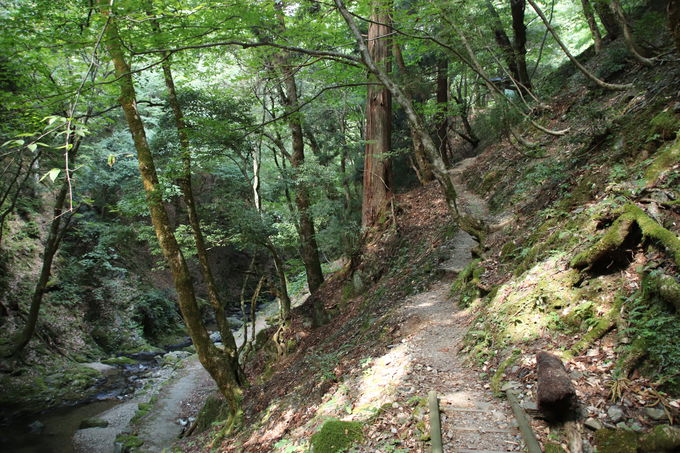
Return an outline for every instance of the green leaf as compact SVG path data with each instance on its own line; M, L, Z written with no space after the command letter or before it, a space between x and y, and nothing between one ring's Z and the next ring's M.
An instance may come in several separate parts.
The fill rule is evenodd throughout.
M40 178L40 181L42 181L46 178L49 178L53 183L59 175L61 171L61 168L52 168Z
M38 146L36 143L32 143L28 145L27 144L27 148L32 152L35 152L37 150Z

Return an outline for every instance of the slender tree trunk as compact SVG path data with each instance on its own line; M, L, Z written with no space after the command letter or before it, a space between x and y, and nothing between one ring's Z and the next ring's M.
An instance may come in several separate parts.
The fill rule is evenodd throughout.
M439 148L439 152L448 168L451 164L449 156L450 147L448 131L449 131L449 113L448 108L449 94L448 61L446 58L440 58L437 63L436 90L436 98L438 109L438 123L437 132Z
M669 0L667 8L668 17L669 25L670 30L675 41L676 48L680 53L680 0Z
M456 199L456 194L453 179L439 153L434 141L428 132L423 120L416 112L410 99L399 85L395 83L383 69L376 65L369 51L364 38L354 19L345 6L343 0L334 0L337 8L350 29L358 46L364 63L369 71L388 89L396 101L401 105L405 112L410 125L420 137L426 152L433 165L433 171L437 180L442 187L447 203L454 218L458 220L459 216Z
M423 185L432 181L434 177L430 163L419 135L412 129L410 129L413 149L413 156L415 163L413 167L419 182ZM397 42L393 42L393 59L394 59L403 79L410 79L411 77L403 59L400 47ZM408 86L404 88L406 96L413 100L413 94ZM368 119L368 103L366 118Z
M365 136L366 144L364 158L362 213L362 227L368 227L374 223L391 198L391 167L390 160L387 156L391 149L392 98L390 92L385 87L376 85L369 85L366 109L366 128ZM391 73L391 40L388 36L391 32L389 11L390 5L390 0L373 0L372 5L371 21L368 31L368 50L375 62L379 66L387 73Z
M526 47L526 27L524 23L525 9L525 0L510 0L511 7L513 34L513 48L515 59L517 66L517 74L516 79L520 84L520 90L525 93L531 89L531 81L527 70L526 55L527 52Z
M491 18L492 30L497 44L503 53L504 59L511 73L516 80L520 80L519 69L517 63L515 51L502 23L500 16L490 0L485 0L484 4ZM514 4L514 0L510 1Z
M581 0L582 7L584 15L588 24L594 43L595 54L599 54L602 48L602 37L595 18L593 8L589 0Z
M209 300L214 311L218 327L225 350L233 358L233 365L240 374L241 369L239 364L236 343L227 319L224 305L219 294L212 270L209 263L208 254L198 215L196 202L193 193L190 145L183 113L177 95L171 68L170 55L162 55L166 58L162 64L165 83L168 91L168 101L174 116L175 124L178 135L182 157L182 174L178 180L195 243L197 256L199 261L201 272L206 284ZM239 379L244 380L243 375Z
M55 203L53 209L53 216L44 248L41 268L37 283L33 292L28 318L24 327L11 347L7 355L17 357L28 344L33 337L35 332L44 294L50 277L53 261L59 247L60 240L63 236L62 231L63 209L68 191L68 182L64 181L55 199ZM73 162L76 154L72 152L71 162ZM72 151L76 149L74 145Z
M609 6L605 0L596 0L594 3L594 8L597 13L604 28L607 33L606 38L610 41L617 39L621 33L621 29L619 23Z
M623 32L624 42L629 52L634 58L637 61L643 65L650 67L654 65L654 62L650 59L642 55L642 51L635 43L629 24L619 0L610 0L611 9Z
M192 281L187 264L171 229L167 212L162 202L156 169L145 132L144 125L137 109L136 94L130 68L125 58L116 20L113 16L108 0L99 0L100 11L105 16L110 18L105 34L106 46L115 67L115 74L119 82L121 95L119 100L124 112L137 154L140 173L144 188L153 226L161 249L171 272L177 293L180 310L201 362L217 384L221 392L225 397L234 416L240 408L241 382L238 370L233 365L233 358L228 352L218 349L211 341L207 330L202 323L200 311L196 300Z
M563 42L542 11L535 2L534 0L527 0L543 22L565 54L580 71L589 79L602 88L613 90L624 90L630 88L631 85L612 84L602 81L584 67L571 53Z

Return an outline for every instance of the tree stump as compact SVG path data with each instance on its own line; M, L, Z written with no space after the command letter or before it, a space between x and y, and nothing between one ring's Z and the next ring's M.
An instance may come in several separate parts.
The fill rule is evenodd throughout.
M542 351L537 354L537 374L538 378L537 391L537 402L538 408L546 420L553 422L572 420L578 419L578 403L575 389L567 372L561 360L556 356L546 352Z

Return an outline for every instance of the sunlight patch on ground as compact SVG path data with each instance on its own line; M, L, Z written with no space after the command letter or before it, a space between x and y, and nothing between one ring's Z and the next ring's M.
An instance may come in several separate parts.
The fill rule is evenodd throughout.
M364 371L363 376L359 378L359 396L354 405L353 419L361 419L372 415L374 410L391 401L398 385L402 383L411 368L411 357L408 352L408 346L402 343L390 350L390 352L374 360L370 367Z

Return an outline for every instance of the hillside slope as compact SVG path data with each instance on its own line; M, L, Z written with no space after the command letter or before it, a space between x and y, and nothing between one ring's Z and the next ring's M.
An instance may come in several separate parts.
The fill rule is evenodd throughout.
M534 145L524 148L511 139L489 140L478 156L457 169L468 188L462 197L475 221L464 222L464 228L482 242L477 248L470 238L462 260L469 262L465 269L457 268L456 249L464 232L451 222L438 189L430 185L400 196L365 238L363 249L316 294L334 314L331 324L313 331L303 322L304 306L277 346L261 335L258 354L247 370L254 384L246 391L243 426L229 437L224 424L182 444L184 450L198 451L219 446L218 451L306 451L312 442L323 442L324 435L313 435L331 418L358 423L326 426L321 432L332 435L334 428L354 439L355 451L427 451L427 412L422 405L429 389L437 389L446 405L460 390L490 392L510 387L519 390L526 403L535 399L535 354L543 349L561 356L575 384L586 428L580 427L585 443L607 452L606 445L614 431L594 431L601 428L619 428L633 433L674 422L680 408L680 325L677 321L680 256L679 238L680 112L680 66L674 59L648 70L619 59L615 45L587 63L610 82L636 82L633 89L611 92L589 86L580 74L556 72L554 85L563 87L536 119L555 129L570 128L564 137L546 136L518 124L517 131ZM567 445L562 427L536 419L532 422L542 442ZM485 395L473 399L497 407L501 425L496 430L512 436L512 420L500 401L484 401ZM520 448L515 438L505 440L508 451ZM626 434L628 444L633 449L637 434ZM445 430L445 440L455 438L455 429ZM489 215L483 210L482 198L488 201ZM456 332L465 337L459 345Z

